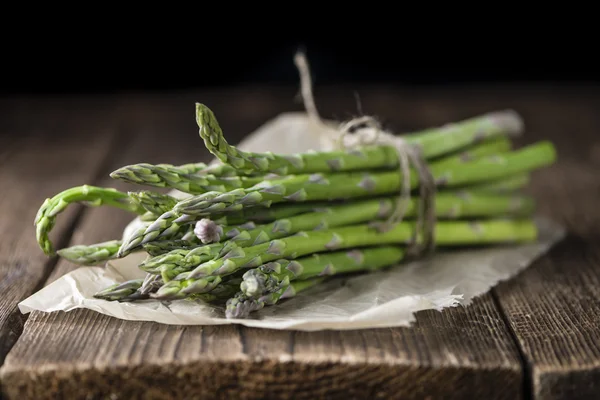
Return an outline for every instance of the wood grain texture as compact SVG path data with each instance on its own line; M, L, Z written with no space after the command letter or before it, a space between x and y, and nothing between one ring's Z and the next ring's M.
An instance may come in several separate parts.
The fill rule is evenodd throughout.
M521 373L514 347L491 299L486 295L469 308L459 308L442 313L431 311L420 313L415 328L369 330L345 332L326 331L313 333L263 330L227 326L181 327L144 322L121 321L86 310L44 315L36 313L28 320L24 334L8 357L3 373L5 388L8 398L82 398L107 398L122 399L155 398L259 399L270 398L320 399L357 398L456 398L521 399Z
M540 211L566 226L568 237L550 252L515 279L500 285L496 290L496 296L527 361L529 384L534 399L600 399L600 211L597 206L600 195L600 135L600 118L597 113L600 98L586 103L579 98L560 97L546 101L544 106L531 110L532 128L539 132L538 136L547 135L556 143L559 150L559 160L554 166L538 173L530 191L538 198Z
M123 399L146 398L238 398L242 399L283 398L313 399L326 398L463 398L474 393L481 398L521 398L522 376L517 351L491 298L485 296L468 309L458 308L442 313L431 311L419 313L415 328L313 333L261 330L231 326L177 327L145 322L122 321L85 310L50 314L34 313L28 321L23 335L11 353L2 371L4 388L9 398L106 398ZM130 112L128 123L136 137L131 148L120 153L113 167L132 162L186 162L200 159L194 149L195 137L188 139L188 115L186 107L193 97L185 97L166 102L129 100L136 112ZM261 96L251 91L214 100L210 106L220 114L230 137L239 137L289 107L279 105L283 97L275 93ZM106 240L120 233L126 221L111 210L94 209L87 211L73 238L73 244ZM70 271L74 266L61 260L50 280ZM168 130L172 133L169 142L178 144L168 148L158 137ZM388 96L375 93L376 102L388 102ZM352 106L353 97L349 95L347 107ZM413 108L417 119L420 104Z
M46 198L83 180L93 180L106 156L113 132L108 129L110 113L101 101L73 104L50 100L27 103L19 102L8 108L7 119L0 125L4 131L12 134L3 136L0 154L0 207L1 211L0 226L0 295L0 363L20 335L25 318L17 311L17 303L26 297L43 284L55 261L46 257L39 248L35 238L34 218L39 207ZM54 243L63 243L79 213L80 208L75 206L60 215L51 236ZM84 139L77 134L84 129L93 131L95 136ZM70 107L72 118L59 117L65 114L65 107Z

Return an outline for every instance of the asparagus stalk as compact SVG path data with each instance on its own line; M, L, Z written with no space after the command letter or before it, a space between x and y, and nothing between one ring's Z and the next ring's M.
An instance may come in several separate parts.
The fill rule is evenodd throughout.
M352 172L329 174L298 175L278 181L264 182L247 189L237 189L226 193L210 192L181 200L167 216L172 219L173 214L182 216L182 220L192 220L191 216L208 216L215 212L219 213L239 210L245 207L256 206L268 207L273 204L285 202L297 202L346 199L397 193L401 187L401 180L397 171L386 172ZM500 179L546 166L554 161L556 156L554 146L549 142L543 141L504 155L492 156L461 164L450 166L433 164L430 168L438 187L454 187ZM418 186L418 178L414 170L411 176L411 188Z
M301 203L288 203L276 204L269 208L255 207L239 210L241 211L211 215L211 219L220 225L226 226L237 225L241 225L249 222L262 223L271 222L278 219L285 218L313 211L313 210L331 205L331 202L305 202Z
M170 240L156 241L145 243L142 247L144 251L145 251L152 257L163 255L172 251L179 250L190 250L201 245L198 240L188 240L176 239L174 240Z
M140 215L147 211L132 201L128 195L113 188L104 188L87 185L83 185L65 190L59 193L52 198L46 199L38 211L34 223L36 227L36 237L40 247L46 255L55 255L55 250L49 238L49 233L55 225L57 215L64 211L69 204L80 202L93 207L105 205L114 207Z
M237 212L233 212L211 215L211 219L220 225L227 226L241 225L250 221L256 223L268 223L276 220L310 212L333 205L331 201L313 202L289 203L283 203L275 204L268 208L262 207L254 207L243 209ZM470 185L465 189L478 193L504 193L523 188L529 183L529 176L525 174L515 176L497 180L489 183L479 183L474 185Z
M200 300L207 303L214 303L221 302L223 303L233 296L235 296L239 291L239 287L242 280L241 278L233 278L222 282L209 292L205 293L193 294L187 297L186 296L186 300Z
M364 199L315 209L311 212L287 218L279 219L271 223L257 226L251 223L241 226L225 227L222 240L232 240L243 247L253 244L259 244L275 238L288 236L297 232L309 230L319 230L387 218L394 212L397 204L396 197L385 197ZM435 204L437 218L443 218L490 217L494 216L521 217L530 215L534 210L535 204L532 197L521 195L491 195L477 194L464 191L440 193L436 195ZM414 217L418 211L418 200L412 197L405 208L405 217Z
M405 245L413 238L414 222L403 222L386 231L375 230L368 224L349 226L320 231L299 232L295 235L245 248L235 246L223 257L203 263L190 272L180 274L160 288L155 295L156 298L168 299L186 294L194 293L196 286L201 288L214 281L217 277L231 274L243 269L255 268L268 262L283 258L295 258L314 253L341 250L356 247L366 247L390 244ZM517 243L535 240L537 236L537 226L530 220L484 220L480 221L441 221L436 224L435 229L436 244L442 246L454 246Z
M149 191L141 191L137 192L129 192L128 194L131 199L137 204L148 212L155 215L160 215L172 209L177 204L178 200L170 195L162 194Z
M480 143L475 144L451 154L445 155L438 159L433 160L430 162L439 162L439 165L443 165L448 166L471 161L488 156L496 155L508 152L512 149L512 144L509 138L505 136L501 136L488 139Z
M227 253L233 243L240 247L252 246L275 239L286 237L301 231L320 230L384 219L392 215L398 202L392 197L383 197L318 208L312 212L288 218L282 218L271 223L257 226L251 223L235 227L225 227L221 240L228 242L211 244L190 249L180 249L147 259L139 267L149 273L161 273L166 283L178 274L188 271L203 263ZM436 196L435 206L437 215L442 218L490 217L494 216L521 217L530 215L534 209L534 202L532 198L524 196L491 196L475 195L464 191L456 193L441 193ZM416 216L418 205L416 199L411 199L406 210L406 217Z
M233 176L219 177L202 173L190 173L177 167L163 164L155 165L143 163L125 166L118 169L110 174L111 178L135 184L156 187L176 189L184 193L199 194L209 191L223 191L252 186L267 178L263 176L252 177L250 176Z
M149 294L157 291L164 283L160 277L161 276L155 275L147 274L141 286L138 290L139 294L138 298L140 299L145 298L149 298Z
M281 300L288 299L294 297L299 293L316 286L324 281L325 277L319 277L310 279L291 282L289 285L283 287L276 291L257 298L251 298L247 296L242 292L238 292L235 296L227 301L225 314L227 319L237 319L246 318L251 313L259 310L265 307L274 305Z
M137 164L127 165L112 172L111 177L114 173L116 179L132 180L134 182L140 179L147 184L155 183L163 179L157 171L169 171L175 174L193 174L210 175L220 177L237 176L239 172L229 165L220 163L211 165L203 163L190 163L176 166L171 164L163 163L159 164L139 163Z
M117 256L122 257L137 247L153 240L174 234L184 225L203 217L215 214L223 215L232 212L238 213L248 207L268 208L274 204L281 203L348 199L396 193L400 190L401 182L397 171L377 172L354 172L301 175L285 177L279 180L264 181L248 189L237 189L227 192L209 192L183 199L171 210L158 217L146 230L137 231L125 240ZM496 155L454 165L445 165L445 160L432 164L431 170L439 187L451 187L462 186L500 179L542 167L553 162L555 158L554 148L550 142L540 142L519 150L502 155ZM411 185L413 189L418 185L418 178L414 171L411 175Z
M214 245L200 246L188 249L180 248L150 258L139 265L139 268L151 274L160 274L164 282L168 282L174 277L183 272L187 272L194 267L219 256L220 252L224 246L220 244L212 244Z
M144 279L136 279L112 285L100 291L93 296L96 298L111 301L128 301L132 295L136 294L136 293L142 286Z
M161 300L174 300L187 298L191 295L208 293L215 289L222 281L222 276L208 276L204 278L188 282L184 285L172 285L166 284L160 287L157 292L151 294L150 297ZM176 281L170 281L173 282L178 282Z
M155 292L164 283L160 280L160 276L152 275L148 274L144 279L135 279L120 283L114 284L102 290L94 295L95 298L111 301L127 302L132 301L150 299L150 293Z
M112 240L104 242L90 245L77 245L66 248L60 249L57 252L58 255L74 263L82 265L96 265L105 262L110 259L114 258L122 244L122 240Z
M147 225L143 225L131 233L129 237L125 238L116 256L118 259L126 256L132 252L140 249L143 245L156 240L154 239L167 240L176 239L180 238L184 240L188 239L190 231L187 222L193 220L193 216L189 218L189 221L185 221L183 218L179 218L181 222L176 222L176 216L172 215L170 219L165 217L172 212L168 212Z
M390 146L368 146L360 150L319 152L288 155L274 154L270 152L260 153L242 151L227 142L213 112L203 104L196 103L196 117L200 135L209 151L221 161L243 172L255 171L270 172L282 175L293 174L304 174L340 171L350 171L380 168L397 169L399 165L397 150ZM424 157L428 159L452 152L483 140L520 132L522 128L521 119L513 110L486 114L442 127L423 131L419 134L403 137L407 142L419 147Z
M482 183L467 188L475 192L482 193L497 193L499 194L513 192L516 190L522 189L527 186L530 181L530 176L526 173L522 173L524 174L519 174L502 179L495 180L488 183Z
M330 276L339 274L368 271L373 271L393 265L401 261L404 256L404 250L397 246L383 246L363 249L353 249L349 251L339 251L328 253L317 253L294 260L280 259L265 264L257 268L251 269L245 272L239 289L247 296L257 298L277 290L295 280L303 280L319 276Z
M110 174L112 178L135 184L165 188L173 188L189 194L200 194L210 191L221 191L232 190L236 188L248 188L266 179L268 177L259 177L234 176L219 179L214 176L205 174L206 169L197 171L166 164L155 165L142 163L122 167ZM511 144L507 137L500 137L488 140L460 152L448 162L454 163L477 158L510 150ZM223 168L224 164L220 164L218 168Z

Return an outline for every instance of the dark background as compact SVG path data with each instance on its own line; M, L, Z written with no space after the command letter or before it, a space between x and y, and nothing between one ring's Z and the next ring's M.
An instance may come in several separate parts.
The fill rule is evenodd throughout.
M301 38L276 32L262 35L237 33L231 38L193 41L190 37L155 38L143 35L120 38L79 38L75 35L57 37L52 31L35 37L35 46L7 41L3 50L3 70L0 80L0 95L32 93L72 93L153 90L179 90L247 84L298 85L298 76L292 57L298 48L305 50L311 64L315 85L377 83L405 85L421 85L531 83L569 84L574 83L596 85L600 82L600 65L594 52L581 40L576 42L562 33L560 42L547 35L534 38L518 37L479 38L477 31L467 40L438 33L435 40L415 41L405 39L358 41L351 37L334 40Z

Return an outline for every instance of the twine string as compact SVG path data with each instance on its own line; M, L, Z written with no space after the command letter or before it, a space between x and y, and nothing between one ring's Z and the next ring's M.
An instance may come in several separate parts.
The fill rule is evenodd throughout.
M418 180L419 197L417 207L416 228L408 245L408 256L419 256L433 251L435 244L435 232L436 216L435 203L436 185L427 163L419 148L409 143L400 137L384 131L380 123L372 116L363 115L343 123L336 129L323 122L317 110L314 99L309 64L303 52L297 52L294 61L300 76L300 89L305 109L311 121L319 127L319 135L325 135L337 148L348 150L370 145L387 145L393 147L398 155L401 186L394 210L384 223L377 224L378 229L387 230L402 222L411 202L411 187L412 179L411 166L415 170ZM422 244L417 243L419 232L422 237Z

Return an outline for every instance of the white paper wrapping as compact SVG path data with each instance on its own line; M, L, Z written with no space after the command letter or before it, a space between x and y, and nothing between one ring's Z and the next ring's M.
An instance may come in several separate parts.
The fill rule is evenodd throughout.
M365 274L347 279L338 278L306 292L254 313L249 319L225 319L223 309L198 302L183 300L168 302L152 300L128 303L110 302L93 298L94 293L112 284L145 276L136 266L146 257L141 253L135 253L123 259L112 261L105 267L81 267L51 283L19 304L20 311L25 314L35 310L47 312L68 311L78 308L86 308L121 319L151 321L168 324L195 325L240 324L248 326L276 329L314 330L333 329L341 330L386 327L409 326L414 319L414 312L426 309L437 309L468 304L473 298L486 292L498 282L512 277L545 252L564 235L563 228L545 218L537 218L541 234L538 242L520 246L505 246L465 251L439 252L428 259L402 264L385 271ZM285 113L267 123L240 144L241 148L252 151L272 150L281 153L301 152L322 147L318 134L304 113ZM133 220L127 230L132 229L139 221Z

